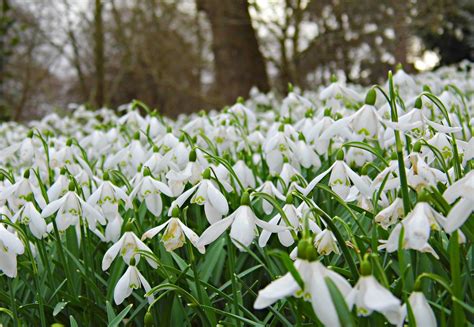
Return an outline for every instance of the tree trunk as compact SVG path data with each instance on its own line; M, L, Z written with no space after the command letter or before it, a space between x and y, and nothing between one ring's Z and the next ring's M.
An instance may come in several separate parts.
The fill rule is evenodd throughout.
M213 36L213 41L212 48L214 56L216 94L220 97L224 104L231 104L240 96L247 97L250 90L254 85L264 92L269 90L268 78L266 72L264 59L259 49L256 35L251 23L251 19L248 10L248 4L247 0L197 0L198 8L206 13L211 25Z
M101 107L104 105L105 93L105 89L104 82L105 84L104 54L104 41L103 22L102 13L103 7L102 0L96 0L95 3L94 21L95 25L95 33L94 37L95 41L95 65L96 81L95 100L95 104L97 107Z

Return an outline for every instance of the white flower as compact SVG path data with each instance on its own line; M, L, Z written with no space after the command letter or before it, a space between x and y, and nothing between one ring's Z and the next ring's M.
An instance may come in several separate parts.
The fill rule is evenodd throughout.
M46 203L39 187L33 181L33 177L30 176L26 177L22 176L12 185L5 187L2 192L0 188L0 202L6 200L9 206L12 211L16 211L27 202L29 197L33 196L36 201L41 208L45 207ZM30 173L25 173L28 175Z
M161 238L166 250L170 252L174 250L183 246L185 242L185 237L188 238L192 245L196 247L200 253L205 253L205 249L204 246L198 246L197 242L199 238L197 234L185 225L178 217L172 217L164 223L147 231L142 237L142 241L147 238L152 238L160 232L165 228L166 229Z
M285 196L279 191L271 181L265 181L264 183L259 186L255 191L265 193L282 201L286 200L285 199ZM262 199L262 208L264 212L268 215L272 213L273 209L273 207L271 203L264 199Z
M398 221L404 214L403 202L401 198L396 198L390 205L382 210L375 216L374 221L379 224L386 230L392 225L398 222Z
M412 292L408 299L413 315L415 319L416 326L431 327L436 327L437 323L436 318L433 311L427 301L423 293L418 291ZM405 317L407 314L407 306L405 303L402 308L402 311Z
M150 284L147 281L135 266L129 266L123 276L119 280L116 285L114 291L114 300L116 305L120 305L126 298L130 296L134 289L139 289L142 285L146 293L151 290ZM151 304L153 300L153 296L149 296L148 299L149 303Z
M69 183L69 179L64 174L60 174L58 178L56 180L47 191L48 198L50 202L56 200L61 197L68 191Z
M240 160L235 163L233 167L232 167L243 186L245 188L244 189L248 187L255 188L256 184L256 180L252 171L245 163L243 160ZM237 191L242 191L240 190L240 186L238 183L237 185Z
M301 192L305 195L309 194L324 177L331 171L329 182L329 185L333 191L343 199L347 199L350 194L351 188L351 182L353 183L357 190L365 196L370 197L372 193L370 189L370 185L356 173L342 160L336 160L332 166L328 169L314 178Z
M43 238L44 235L47 231L47 226L45 221L35 207L33 203L28 202L10 219L14 223L18 221L28 226L30 230L35 237L39 239Z
M389 252L394 252L398 250L398 244L402 226L404 227L404 238L401 246L405 249L413 249L422 252L427 252L438 258L437 254L429 244L428 242L431 229L440 230L440 225L443 226L445 218L440 214L430 207L429 203L423 202L418 202L413 210L408 214L406 218L393 229L387 241L380 241L385 244L379 245L379 249L385 249Z
M448 214L444 226L445 232L451 233L460 228L469 217L474 210L474 171L470 171L468 174L447 188L443 195L447 202L451 204L458 198L460 199L452 208Z
M20 255L24 253L24 245L20 240L14 233L10 232L0 223L0 269L7 277L13 278L17 276L17 255Z
M156 180L150 176L144 176L140 181L135 187L130 194L130 198L133 199L136 197L141 201L145 201L146 206L150 212L157 216L161 215L163 205L162 204L161 193L162 193L170 197L174 196L173 195L169 187L165 184L161 182Z
M290 225L288 226L286 221L283 219L279 213L274 216L268 223L277 226L288 227L294 230L300 226L299 218L299 214L296 207L292 204L287 203L282 209L285 213L287 220ZM282 245L287 247L292 245L295 241L292 236L290 230L287 229L282 231L277 234L279 240ZM267 230L263 230L259 238L259 243L258 243L260 247L265 247L272 233L272 232Z
M326 229L315 235L314 245L316 248L318 253L322 255L327 255L333 252L337 254L339 254L339 249L337 245L337 242L335 237L331 231L327 229Z
M350 309L355 305L357 309L357 313L362 316L369 316L374 311L378 312L385 316L390 323L395 325L399 325L402 323L403 319L401 304L400 300L394 296L391 292L378 283L378 281L373 276L369 275L367 276L361 276L355 286L346 298Z
M209 179L204 179L178 197L175 202L178 207L182 207L188 198L191 197L191 203L195 203L199 205L204 205L206 217L211 224L222 218L222 216L228 213L228 204L226 199L224 196Z
M114 244L108 249L103 258L102 263L102 268L104 271L108 269L115 258L119 254L128 265L132 257L133 257L137 265L140 259L140 253L137 251L143 251L152 252L149 247L144 244L134 233L129 231L124 233L122 237ZM153 269L157 267L156 262L146 256L145 259Z
M259 291L257 298L254 304L254 309L262 309L271 305L275 302L288 296L303 296L306 300L311 301L314 310L317 316L322 323L327 326L341 326L337 313L328 288L326 282L325 278L329 278L333 282L345 298L351 291L351 286L342 276L328 269L318 261L310 262L306 260L296 259L294 265L304 283L304 290L302 290L290 272L271 283L263 289Z
M73 191L68 191L64 196L59 199L49 203L42 211L41 215L44 218L48 217L57 212L56 221L59 231L63 231L72 225L77 225L79 222L79 216L87 220L90 230L95 230L97 222L103 225L107 222L102 215L94 208L89 204L83 200Z
M211 243L219 237L227 228L231 226L230 237L237 248L242 251L245 249L241 245L248 247L252 242L256 234L256 225L268 231L275 233L280 232L287 229L287 227L283 227L266 222L257 218L250 207L247 205L241 205L237 210L227 217L214 223L205 230L201 236L197 244L199 246L204 246Z
M114 185L109 181L105 180L98 188L95 192L93 192L87 200L87 203L93 206L100 208L104 216L109 220L113 219L118 213L118 205L120 200L124 201L125 206L127 209L132 208L132 205L129 196L120 188Z

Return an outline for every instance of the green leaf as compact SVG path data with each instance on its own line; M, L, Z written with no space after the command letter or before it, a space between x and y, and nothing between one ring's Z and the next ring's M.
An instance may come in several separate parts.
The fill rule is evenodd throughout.
M78 327L78 324L74 317L71 315L69 316L70 320L70 327Z
M59 302L59 304L58 302L54 308L53 312L53 316L57 316L66 306L69 302Z
M117 327L122 321L130 310L132 308L133 304L130 304L117 315L113 320L109 322L108 327Z
M341 326L352 327L350 326L355 326L351 313L343 296L340 292L336 285L329 277L325 277L325 281L329 291L330 295L335 307Z

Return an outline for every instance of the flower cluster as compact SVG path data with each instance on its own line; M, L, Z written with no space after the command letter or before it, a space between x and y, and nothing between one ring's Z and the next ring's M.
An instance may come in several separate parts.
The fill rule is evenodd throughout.
M107 301L139 303L131 317L145 316L145 323L180 324L200 320L204 326L224 319L231 324L289 324L316 321L328 326L344 326L368 318L371 324L380 324L436 326L438 320L460 325L473 318L472 258L474 195L474 143L473 139L474 73L464 66L411 77L402 70L390 76L386 85L366 88L337 81L313 93L291 89L284 99L254 91L250 97L220 111L202 112L173 120L163 117L137 101L113 111L108 109L89 111L80 105L67 118L51 114L26 126L14 123L0 124L0 268L5 280L17 277L18 283L8 285L11 296L33 297L34 304L27 315L12 303L14 319L28 319L38 310L42 325L53 321L59 312L68 310L73 319L88 319L88 313L78 314L77 297L95 299L108 309L102 320L114 313ZM173 313L174 320L157 315L156 306Z

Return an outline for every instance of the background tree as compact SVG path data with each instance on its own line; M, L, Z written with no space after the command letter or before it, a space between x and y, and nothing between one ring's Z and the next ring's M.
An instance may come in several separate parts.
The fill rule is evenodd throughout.
M206 13L211 25L212 33L212 48L214 56L214 60L216 88L214 93L219 95L223 104L227 104L233 102L239 96L247 96L250 89L254 86L265 92L269 90L269 85L264 60L259 48L248 10L248 4L247 0L197 0L198 8Z

